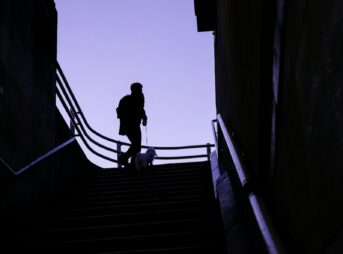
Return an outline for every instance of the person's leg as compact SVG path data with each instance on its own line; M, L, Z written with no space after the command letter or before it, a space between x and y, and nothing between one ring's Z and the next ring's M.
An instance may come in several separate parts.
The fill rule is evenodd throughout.
M126 153L123 153L119 155L118 158L118 163L124 166L125 167L129 166L128 165L128 158Z
M129 139L131 143L131 145L126 154L129 159L131 156L131 165L134 166L134 162L136 154L141 151L141 132L140 127L133 129L128 136Z
M118 162L126 167L129 165L128 161L131 157L131 164L134 168L135 167L134 162L136 154L141 151L141 131L139 125L138 128L130 129L132 130L128 131L126 135L131 143L131 144L128 150L124 153L119 156L118 161Z

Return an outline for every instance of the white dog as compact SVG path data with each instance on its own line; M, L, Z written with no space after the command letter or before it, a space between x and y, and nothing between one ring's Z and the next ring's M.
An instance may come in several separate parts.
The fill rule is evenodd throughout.
M148 166L152 166L154 160L157 155L154 148L153 147L149 147L145 153L138 153L135 158L135 163L136 169L140 170L141 169L147 168Z

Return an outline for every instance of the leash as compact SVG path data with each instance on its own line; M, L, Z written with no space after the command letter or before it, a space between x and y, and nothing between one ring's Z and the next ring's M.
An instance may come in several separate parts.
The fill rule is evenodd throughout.
M146 146L148 146L148 129L146 124L145 128L146 134Z

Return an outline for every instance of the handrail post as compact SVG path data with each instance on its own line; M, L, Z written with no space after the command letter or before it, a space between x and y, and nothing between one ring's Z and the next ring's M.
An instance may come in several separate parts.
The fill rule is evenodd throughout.
M117 162L118 168L121 168L122 166L123 165L119 164L119 156L121 153L121 148L122 144L121 143L117 143L117 151L118 151L117 155L117 159L118 163Z
M210 161L211 151L211 144L209 143L205 144L207 145L207 151L208 161Z

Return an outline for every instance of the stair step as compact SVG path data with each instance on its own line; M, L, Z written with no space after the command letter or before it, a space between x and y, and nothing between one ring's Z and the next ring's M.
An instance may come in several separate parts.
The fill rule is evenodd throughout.
M180 254L201 253L208 253L225 254L226 252L216 245L212 244L213 245L204 245L200 244L202 245L187 246L178 248L172 247L167 248L151 249L140 249L136 250L118 251L112 251L109 253L114 254L145 254L149 253L154 254L176 254L174 253ZM103 254L108 254L108 252L104 252ZM102 253L97 253L100 254Z
M147 184L166 183L172 183L183 182L187 183L198 182L209 182L208 176L202 175L197 175L199 174L195 175L187 175L183 177L181 175L180 177L172 176L164 178L159 177L155 176L150 177L136 176L136 175L131 177L123 178L108 177L99 179L91 179L87 182L82 183L85 186L100 186L109 184L110 185L131 185L143 183Z
M203 189L199 188L193 189L181 188L175 191L170 188L165 188L155 192L148 191L143 189L139 191L115 191L107 190L100 192L75 193L75 195L71 196L67 199L63 200L59 200L56 204L63 204L74 203L73 201L77 202L75 203L91 202L95 200L104 201L123 201L138 200L147 201L153 199L181 199L188 196L197 196L204 199L213 198L213 194ZM54 203L53 207L57 207Z
M33 214L28 216L14 225L18 238L23 239L24 244L18 247L25 251L31 251L49 253L60 253L66 252L130 254L137 253L195 253L200 252L221 254L225 253L220 213L213 195L211 175L208 162L158 165L150 169L137 171L121 169L105 170L100 171L86 179L82 180L64 192L59 198L46 205Z
M102 237L118 237L134 235L138 235L142 236L146 234L165 234L181 232L196 231L202 231L206 230L215 232L217 225L203 219L193 219L191 220L186 220L158 221L146 223L147 222L142 223L120 224L98 226L86 227L87 226L79 227L69 227L58 229L38 230L30 233L33 235L35 239L39 239L41 241L72 241L90 239Z
M209 204L209 203L205 204L202 200L196 199L191 200L175 201L159 201L148 203L126 204L120 204L108 206L101 205L103 206L80 208L69 208L40 211L37 213L38 217L55 216L59 217L68 216L83 216L97 214L113 214L120 213L140 212L160 210L170 210L182 207L183 208L188 208L197 207Z
M57 206L62 206L67 203L71 203L74 201L86 202L89 200L114 200L118 201L125 200L133 200L164 199L173 198L177 199L181 198L185 196L194 195L199 196L207 200L208 198L213 199L213 194L208 192L208 190L200 189L184 190L186 189L181 189L177 190L170 190L162 192L149 191L143 192L137 192L133 191L129 192L115 192L109 191L101 193L80 193L71 195L67 198L63 200L59 200L54 203L56 204L46 205L46 207L54 208Z
M114 249L119 251L128 249L132 250L175 247L180 248L197 245L199 242L206 245L212 244L215 237L210 231L200 232L188 231L190 232L174 233L162 234L136 235L116 237L101 237L94 239L90 239L71 241L58 241L38 243L34 243L33 249L41 251L47 251L48 254L50 250L58 251L67 250L71 252L80 250L95 251L105 251L110 249Z
M150 222L165 220L178 220L199 219L203 219L209 217L214 217L217 213L206 207L202 206L200 207L171 209L167 210L159 210L140 212L132 211L134 212L117 213L115 214L111 213L107 214L103 213L103 214L77 216L51 217L35 217L27 218L23 223L26 228L46 229L49 228L63 228L67 224L71 227L79 227L83 225L93 226L102 225L135 223Z
M119 175L124 174L122 175L140 172L144 173L153 172L187 172L203 170L206 171L210 167L210 163L208 162L203 162L197 163L191 162L193 163L189 163L165 164L155 165L151 168L150 169L138 170L126 170L125 168L121 168L103 169L98 171L102 174L117 174Z
M160 195L142 197L144 196L137 197L137 195L127 196L123 197L113 196L87 197L80 198L75 200L75 199L61 201L61 202L58 206L42 209L42 211L60 210L64 209L75 208L79 209L93 207L109 206L122 205L130 205L146 203L152 203L160 201L169 202L179 201L202 200L203 202L210 201L211 199L210 195L202 195L197 193L191 194L186 193L178 196L158 196Z
M200 184L194 184L190 185L174 185L159 186L155 188L154 186L139 186L136 188L118 189L114 187L104 188L92 190L87 190L81 189L73 193L74 195L95 194L116 193L118 194L123 193L127 194L128 193L135 193L139 194L143 193L166 192L172 192L176 190L179 191L179 190L190 191L196 189L200 190L204 189L208 191L208 185Z
M85 185L79 190L83 191L89 191L101 189L121 189L125 190L128 189L149 188L156 188L168 186L186 186L201 185L205 187L209 186L210 184L211 183L207 180L203 179L193 179L189 180L167 181L150 182L146 181L136 181L132 182L128 181L123 183L121 182L114 182L116 181L106 183L98 184L89 184Z
M200 179L208 179L208 172L198 172L194 171L192 172L187 172L175 174L175 173L168 174L164 173L154 173L146 174L134 173L122 175L112 174L107 174L105 175L100 173L96 174L93 178L85 180L85 183L100 183L108 181L113 182L128 182L136 180L142 181L153 182L157 182L161 181L163 182L183 180Z

